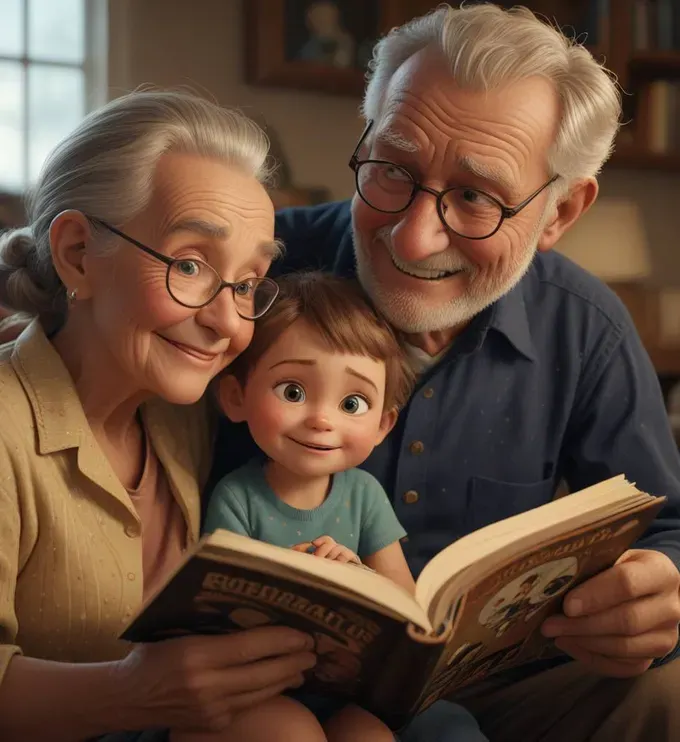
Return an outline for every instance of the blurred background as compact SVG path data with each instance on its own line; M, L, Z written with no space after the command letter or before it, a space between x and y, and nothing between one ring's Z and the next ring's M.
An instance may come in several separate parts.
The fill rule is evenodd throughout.
M47 152L92 108L142 85L190 89L224 104L239 106L265 126L272 141L274 156L280 163L277 189L271 193L278 206L351 197L354 183L347 162L363 126L358 113L365 69L374 40L392 27L437 6L433 0L0 0L0 225L19 224L23 219L21 197L36 177ZM582 41L615 72L624 92L625 121L614 156L601 176L601 197L594 209L558 247L609 283L628 305L673 407L671 388L680 377L680 77L680 0L526 0L525 4Z

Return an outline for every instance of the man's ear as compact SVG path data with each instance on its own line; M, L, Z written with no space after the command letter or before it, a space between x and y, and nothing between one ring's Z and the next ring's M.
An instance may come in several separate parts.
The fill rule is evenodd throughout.
M91 238L91 225L81 212L74 210L65 210L56 215L50 225L49 236L54 266L59 277L68 291L76 290L78 299L87 299L91 297L90 277L87 270L88 262L86 245Z
M395 407L384 411L382 415L375 444L376 446L383 442L385 438L393 428L396 423L398 415L398 411Z
M217 395L219 404L222 411L232 422L239 423L245 421L245 403L243 389L239 381L232 374L227 374L218 380L217 385Z
M546 252L552 248L573 223L589 209L597 198L599 187L597 182L593 177L576 183L565 198L557 204L552 218L544 228L539 238L537 247L539 251Z

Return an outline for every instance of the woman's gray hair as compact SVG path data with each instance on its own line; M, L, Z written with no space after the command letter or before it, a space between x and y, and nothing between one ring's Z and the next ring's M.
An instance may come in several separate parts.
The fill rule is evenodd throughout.
M409 57L426 48L433 48L442 53L457 84L466 89L484 91L534 76L542 76L553 84L561 102L561 119L555 143L549 153L549 166L554 174L560 174L562 184L596 175L611 154L621 115L621 98L614 78L583 46L568 38L557 29L541 21L528 8L516 7L507 11L491 3L453 8L447 5L394 29L376 44L369 70L369 81L361 111L367 119L379 120L384 108L388 87L395 72Z
M156 164L164 153L173 152L198 155L236 166L264 183L271 176L267 165L268 141L261 127L236 109L226 109L187 92L139 91L118 98L90 114L51 153L27 199L28 227L0 233L0 304L20 312L58 321L64 318L67 308L66 291L54 268L49 239L50 225L55 216L64 210L73 209L120 226L133 218L149 203Z

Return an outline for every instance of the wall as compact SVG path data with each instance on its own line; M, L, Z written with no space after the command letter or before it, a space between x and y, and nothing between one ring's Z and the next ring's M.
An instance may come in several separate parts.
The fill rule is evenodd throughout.
M146 83L164 86L186 85L215 97L220 103L240 106L252 114L262 115L275 127L290 164L295 184L302 186L327 186L333 198L345 198L353 192L353 183L347 160L361 131L361 123L357 115L358 100L285 90L268 90L243 84L242 0L110 0L110 55L109 91L112 96ZM635 199L641 204L652 249L653 280L680 285L680 252L677 247L680 230L680 176L676 174L611 170L601 176L602 196L621 196Z
M183 85L212 96L222 104L239 106L249 113L264 116L269 123L274 125L290 164L295 184L299 186L327 186L334 198L344 198L353 192L353 175L346 164L362 129L357 110L360 100L283 90L270 90L248 86L243 83L242 1L236 0L110 0L110 53L109 93L114 96L146 83L174 87Z

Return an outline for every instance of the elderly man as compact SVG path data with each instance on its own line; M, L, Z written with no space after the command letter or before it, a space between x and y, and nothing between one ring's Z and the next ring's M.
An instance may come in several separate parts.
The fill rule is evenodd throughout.
M357 277L394 326L404 331L421 379L395 430L365 465L393 495L395 508L410 537L405 549L415 573L438 551L468 531L550 501L563 480L573 492L621 471L647 492L668 495L668 504L647 535L612 568L569 593L564 603L564 615L548 619L542 629L574 661L524 669L467 692L463 699L491 740L680 740L679 662L670 662L677 644L680 615L680 459L671 435L654 370L622 305L604 285L551 249L562 235L593 203L598 193L597 174L609 155L618 125L620 102L615 83L587 52L524 10L505 11L491 5L445 8L393 31L378 44L362 110L367 124L349 163L357 179L353 201L282 212L277 231L289 246L282 269L322 268ZM231 444L235 464L244 453Z

